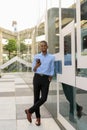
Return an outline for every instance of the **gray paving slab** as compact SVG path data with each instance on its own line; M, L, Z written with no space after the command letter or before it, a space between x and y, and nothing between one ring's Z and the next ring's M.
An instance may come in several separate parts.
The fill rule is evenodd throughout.
M35 114L32 115L33 123L30 125L26 118L26 114L25 114L24 110L29 107L33 104L33 99L32 82L32 78L33 74L30 74L30 77L27 77L28 83L27 85L24 80L20 77L20 74L14 73L8 74L7 72L6 76L4 73L0 81L0 114L0 130L30 130L28 129L37 130L46 130L50 129L51 130L55 129L56 130L60 130L59 126L56 123L52 117L52 116L49 111L48 111L44 105L40 107L42 108L41 109L42 123L40 127L37 127L35 124ZM50 94L52 94L51 92Z

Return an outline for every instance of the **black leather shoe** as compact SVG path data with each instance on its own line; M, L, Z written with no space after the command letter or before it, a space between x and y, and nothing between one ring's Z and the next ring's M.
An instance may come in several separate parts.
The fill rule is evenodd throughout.
M41 121L40 118L37 118L35 123L38 127L39 126L41 125Z
M28 121L31 123L32 121L31 114L28 110L27 108L25 111L25 112L27 116Z
M82 114L83 107L81 105L78 111L77 109L77 117L80 118L81 118Z

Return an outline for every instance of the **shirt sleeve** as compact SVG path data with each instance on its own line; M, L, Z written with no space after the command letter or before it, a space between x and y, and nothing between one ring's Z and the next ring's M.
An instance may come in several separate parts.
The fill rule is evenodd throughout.
M54 74L54 65L55 57L53 55L52 59L51 68L51 74L49 75L53 76Z
M36 56L35 56L33 61L32 64L32 72L36 64Z

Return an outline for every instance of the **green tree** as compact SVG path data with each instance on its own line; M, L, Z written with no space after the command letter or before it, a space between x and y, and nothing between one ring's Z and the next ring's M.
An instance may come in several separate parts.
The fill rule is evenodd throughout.
M9 43L5 45L4 48L5 51L8 51L8 55L9 59L13 58L11 57L17 54L17 44L15 39L9 39L8 42Z
M27 45L24 44L26 43L21 42L20 45L20 50L21 54L22 54L27 51Z

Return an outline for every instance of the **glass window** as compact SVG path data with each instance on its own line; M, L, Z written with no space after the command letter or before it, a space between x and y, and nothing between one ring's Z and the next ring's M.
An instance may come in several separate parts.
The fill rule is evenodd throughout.
M62 29L64 27L72 21L73 21L73 20L75 17L75 9L76 11L75 7L76 9L75 0L69 0L71 1L67 0L61 0L61 4L62 8L61 13L62 11Z
M60 95L59 99L60 98L59 102L60 100L60 112L63 117L71 124L76 124L76 120L74 115L76 103L75 105L75 97L74 99L75 95L75 88L72 86L68 84L62 83L60 85L60 90L59 91Z
M81 42L82 40L81 45L81 49L82 55L87 55L87 0L79 0L81 1L80 4L81 18L81 39L82 37Z
M71 65L72 63L72 61L71 56L72 58L71 49L71 34L69 34L65 36L64 39L64 65Z

